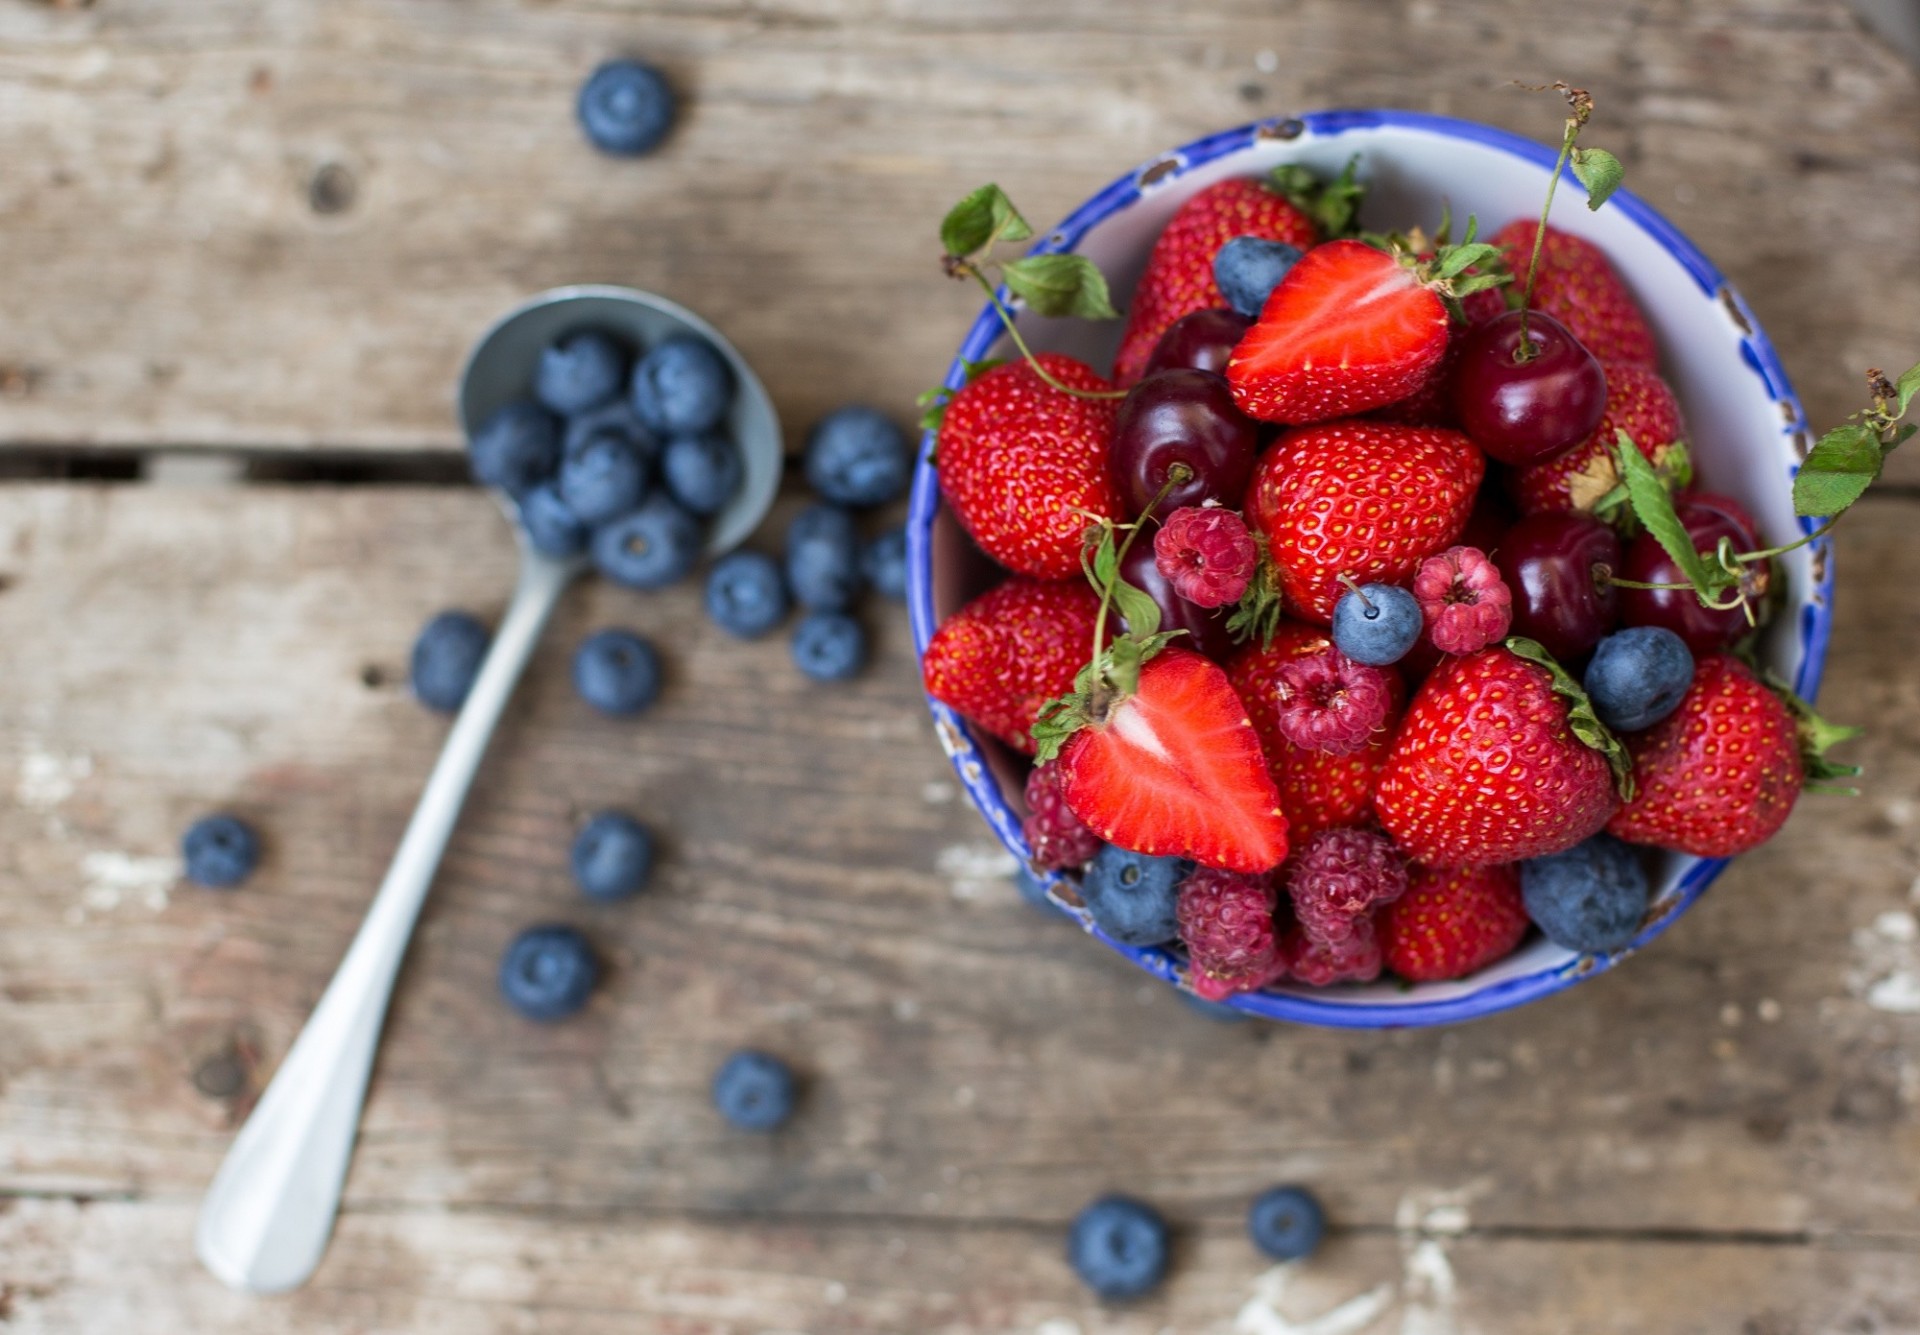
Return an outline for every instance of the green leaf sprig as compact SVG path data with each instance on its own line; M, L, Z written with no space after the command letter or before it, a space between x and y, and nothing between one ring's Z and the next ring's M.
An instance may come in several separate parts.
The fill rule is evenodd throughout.
M1526 319L1531 306L1550 212L1560 178L1570 163L1576 177L1586 189L1588 210L1598 210L1622 183L1624 168L1617 157L1604 149L1578 146L1577 139L1594 112L1592 95L1561 80L1549 85L1518 85L1529 92L1556 90L1564 96L1568 107L1559 154L1549 180L1520 298L1521 337L1514 354L1517 361L1526 362L1538 354L1527 334Z
M1880 476L1886 455L1915 433L1915 424L1901 422L1920 389L1920 365L1916 365L1892 382L1876 367L1866 373L1873 406L1852 415L1846 423L1828 432L1814 445L1795 476L1793 495L1797 516L1838 518Z
M1324 241L1358 235L1358 211L1366 192L1366 186L1357 181L1361 155L1357 153L1351 156L1338 177L1324 182L1309 167L1296 163L1280 164L1268 173L1268 183L1315 223Z

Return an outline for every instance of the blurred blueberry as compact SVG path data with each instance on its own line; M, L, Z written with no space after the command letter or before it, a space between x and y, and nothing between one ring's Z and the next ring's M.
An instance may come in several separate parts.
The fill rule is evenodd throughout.
M475 618L463 611L444 611L427 622L417 636L410 656L410 681L415 695L426 707L442 712L456 712L466 699L490 646L490 632Z
M789 587L799 605L817 611L846 611L851 607L860 587L860 540L851 512L828 504L815 504L800 512L788 528L786 570Z
M1068 1242L1068 1259L1075 1273L1101 1300L1116 1301L1141 1297L1158 1286L1166 1273L1169 1257L1169 1233L1163 1218L1151 1206L1127 1196L1111 1195L1096 1200L1081 1211L1071 1225Z
M669 491L682 507L698 516L711 516L723 509L738 492L744 477L744 467L740 453L731 438L721 431L708 431L698 435L676 436L667 442L662 461L662 475Z
M535 371L534 395L544 406L563 416L576 415L617 398L627 371L627 354L617 341L605 332L586 330L567 334L543 350Z
M640 713L656 701L663 687L663 668L656 648L648 641L625 629L605 628L590 635L578 646L572 661L572 678L578 694L587 704L607 715L624 716Z
M732 397L732 371L723 357L707 342L693 335L679 334L669 337L642 356L633 371L630 393L631 402L641 421L656 433L666 436L704 433L718 426L725 416Z
M650 830L621 811L607 810L594 814L576 835L570 850L570 867L577 886L588 898L600 901L614 901L631 897L643 889L649 880L655 859L655 842Z
M1302 250L1287 243L1251 236L1236 236L1224 244L1216 254L1213 267L1215 280L1230 306L1239 313L1250 318L1258 318L1270 294L1302 255Z
M868 650L865 632L857 621L845 613L815 612L807 615L796 625L791 644L792 660L804 675L819 681L838 681L853 678L865 664Z
M1269 1188L1254 1199L1247 1215L1248 1233L1257 1248L1269 1258L1279 1261L1302 1260L1314 1252L1324 1236L1326 1225L1324 1209L1314 1194L1301 1186L1285 1185Z
M760 1051L742 1050L731 1055L716 1072L711 1088L712 1101L726 1120L740 1129L759 1132L769 1132L777 1129L791 1117L797 1097L797 1082L791 1069L777 1057Z
M790 609L790 601L779 565L772 557L758 551L742 550L733 552L716 563L708 575L704 600L707 613L722 629L742 638L753 638L771 631L785 619Z
M834 411L815 425L808 438L805 453L805 471L808 482L824 499L842 505L862 507L885 504L902 494L911 478L912 460L907 438L897 425L882 413L862 405L850 405Z
M615 582L635 589L652 589L666 586L690 574L699 557L703 540L700 523L666 496L654 495L633 510L596 528L590 544L594 561L600 571Z
M585 1004L598 978L598 963L584 935L568 925L552 924L527 928L512 940L502 958L498 979L500 991L509 1004L525 1018L545 1022L561 1020L579 1011Z
M1650 883L1644 867L1634 848L1603 832L1566 851L1525 861L1519 866L1523 898L1528 916L1554 944L1579 953L1598 953L1620 949L1631 942L1645 916L1650 898Z
M577 555L586 549L589 533L588 527L551 483L543 483L521 497L519 504L520 517L532 546L545 555L564 558Z
M581 88L576 107L576 115L589 141L602 152L622 156L643 155L658 146L673 125L676 109L672 90L659 70L635 60L619 59L600 64Z
M1178 932L1175 912L1179 885L1193 865L1177 857L1154 857L1103 844L1084 874L1081 885L1081 897L1098 927L1114 940L1129 946L1150 946L1173 940Z
M658 440L640 419L627 397L623 395L607 403L567 418L563 440L563 460L577 454L595 437L609 432L627 443L645 468L650 468L659 452Z
M637 508L646 495L646 465L631 442L615 430L602 430L584 440L578 450L568 452L559 469L559 495L587 526L599 525Z
M239 885L256 869L260 855L260 844L257 834L248 824L231 814L220 813L201 818L188 829L182 842L186 879L203 887L224 889Z
M881 533L866 544L861 557L861 570L867 584L882 596L894 601L905 601L907 594L907 537L904 527L896 527Z
M560 429L558 420L531 400L517 400L502 406L482 423L469 442L471 472L479 482L518 497L552 476L560 458Z

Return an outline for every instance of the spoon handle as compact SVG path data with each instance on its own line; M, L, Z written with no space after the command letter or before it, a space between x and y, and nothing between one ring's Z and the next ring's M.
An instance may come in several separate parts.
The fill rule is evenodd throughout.
M469 695L458 714L385 878L331 983L232 1145L204 1200L197 1224L195 1249L204 1266L231 1288L256 1293L282 1293L306 1282L324 1254L347 1173L364 1097L390 993L426 894L493 731L558 598L578 569L577 564L544 557L523 546L516 590Z

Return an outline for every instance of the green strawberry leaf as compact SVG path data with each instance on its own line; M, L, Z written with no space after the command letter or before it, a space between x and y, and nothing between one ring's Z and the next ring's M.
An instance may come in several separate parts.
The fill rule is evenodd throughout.
M943 219L940 230L941 242L947 254L960 257L970 256L986 249L998 241L1021 241L1033 236L1031 227L999 186L990 183L974 190L953 207Z
M1877 432L1861 423L1849 423L1827 432L1807 455L1794 479L1793 496L1796 515L1813 517L1837 516L1851 506L1879 476L1884 463L1884 451Z
M1076 690L1051 701L1042 708L1029 732L1036 743L1036 761L1045 763L1055 758L1066 741L1089 722L1089 695L1083 690Z
M1896 383L1896 406L1895 417L1904 416L1911 402L1920 391L1920 364L1916 364L1899 377Z
M1624 429L1617 432L1617 464L1635 516L1646 531L1652 534L1675 562L1704 605L1718 592L1730 586L1731 577L1723 570L1708 565L1678 517L1666 483Z
M1594 713L1590 699L1579 682L1538 642L1524 637L1510 636L1502 644L1515 655L1546 670L1554 691L1568 702L1568 728L1581 743L1603 755L1607 759L1617 792L1623 801L1631 801L1635 787L1632 760L1624 744Z
M1044 254L1011 261L1001 267L1001 277L1007 288L1038 315L1050 317L1075 316L1094 319L1118 318L1119 312L1113 307L1104 274L1088 257L1072 254Z
M1277 570L1266 554L1264 541L1257 539L1262 548L1262 555L1247 589L1226 622L1226 630L1239 644L1258 639L1263 648L1270 644L1282 619L1283 605Z
M1620 185L1625 173L1618 157L1603 149L1576 146L1571 152L1571 164L1577 179L1587 188L1589 211L1597 210Z
M1825 753L1834 746L1864 734L1864 728L1835 724L1823 718L1810 702L1797 695L1783 679L1771 671L1763 669L1760 674L1764 683L1781 700L1795 720L1797 738L1805 775L1809 785L1817 785L1824 791L1836 791L1858 796L1858 788L1834 782L1855 777L1862 773L1862 766L1841 764L1828 759Z
M1322 182L1312 170L1300 164L1281 164L1270 170L1269 183L1292 204L1313 219L1325 240L1350 236L1357 232L1355 220L1367 188L1356 179L1361 156L1356 153L1348 161L1337 178L1330 182Z

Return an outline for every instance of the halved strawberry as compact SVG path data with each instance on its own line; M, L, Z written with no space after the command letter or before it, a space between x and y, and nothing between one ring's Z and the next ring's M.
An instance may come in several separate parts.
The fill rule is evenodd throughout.
M1058 758L1061 791L1071 809L1102 838L1122 848L1153 855L1187 857L1205 865L1240 872L1262 872L1279 865L1287 853L1287 824L1246 711L1220 666L1188 650L1167 647L1139 667L1137 688L1107 706L1096 706L1092 718L1066 738Z
M1421 387L1447 347L1449 316L1441 297L1402 258L1357 240L1336 240L1308 250L1273 290L1258 320L1237 347L1225 373L1242 412L1259 419L1299 425L1349 416L1403 399Z

